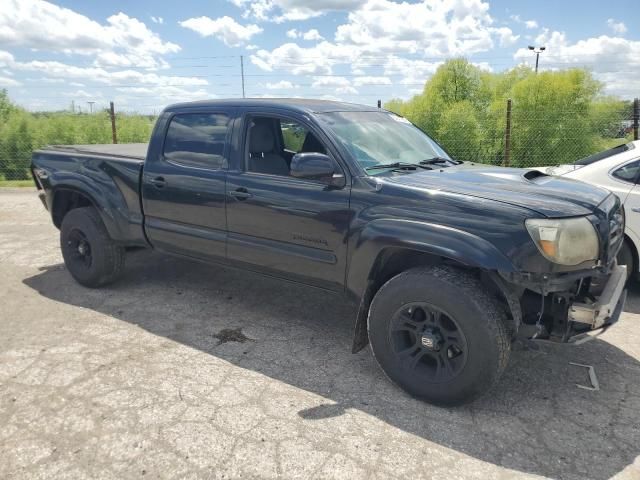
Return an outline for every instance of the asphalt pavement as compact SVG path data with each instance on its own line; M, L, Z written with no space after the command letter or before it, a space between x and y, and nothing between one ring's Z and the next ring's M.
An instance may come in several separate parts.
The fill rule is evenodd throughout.
M411 398L386 380L368 349L352 356L350 346L355 307L332 294L250 274L139 251L128 255L125 275L117 284L96 291L76 285L62 264L57 232L32 189L0 189L0 479L238 478L310 478L381 479L398 478L497 479L535 477L574 479L640 479L640 285L633 285L622 320L603 335L578 347L541 343L537 349L518 347L512 354L510 365L497 387L472 405L453 409L438 408ZM597 392L576 387L589 382L586 370L569 362L593 365L601 388Z

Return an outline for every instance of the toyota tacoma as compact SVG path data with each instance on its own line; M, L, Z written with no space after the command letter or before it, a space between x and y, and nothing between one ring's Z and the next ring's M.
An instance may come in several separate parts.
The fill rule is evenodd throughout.
M159 116L149 144L55 146L33 152L31 171L41 198L60 234L60 244L67 270L80 284L94 289L114 281L122 274L127 250L143 247L216 265L229 265L345 294L359 306L353 328L353 352L369 346L386 376L410 394L438 405L456 405L472 400L496 384L508 362L512 341L518 337L567 342L579 335L608 327L618 319L626 298L624 265L617 265L616 256L624 240L625 216L619 198L605 189L531 170L487 166L454 160L435 141L404 118L387 111L366 106L327 101L248 99L195 102L169 106Z

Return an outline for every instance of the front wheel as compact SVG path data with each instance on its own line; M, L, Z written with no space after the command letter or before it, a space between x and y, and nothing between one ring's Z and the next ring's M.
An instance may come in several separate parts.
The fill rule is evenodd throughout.
M61 248L66 267L76 281L84 286L95 288L103 286L116 280L123 270L125 255L125 250L111 239L97 211L92 207L84 207L71 210L66 214L61 225L60 236Z
M380 288L372 302L368 322L369 339L375 358L388 377L411 395L439 405L452 406L472 401L494 385L507 365L510 352L509 335L505 324L506 318L504 310L479 281L469 273L449 267L439 266L412 269L397 275Z

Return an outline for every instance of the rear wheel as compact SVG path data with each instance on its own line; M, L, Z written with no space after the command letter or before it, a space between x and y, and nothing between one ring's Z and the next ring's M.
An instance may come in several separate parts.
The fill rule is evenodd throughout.
M60 234L61 248L66 267L77 282L85 286L93 288L100 287L116 280L123 270L125 255L125 250L114 242L110 237L97 211L92 207L84 207L71 210L64 218L61 227Z
M510 343L503 309L478 280L470 274L453 268L442 266L409 270L391 279L378 291L372 303L369 318L369 337L375 358L390 379L412 395L438 405L456 405L472 401L496 383L507 364L510 351Z

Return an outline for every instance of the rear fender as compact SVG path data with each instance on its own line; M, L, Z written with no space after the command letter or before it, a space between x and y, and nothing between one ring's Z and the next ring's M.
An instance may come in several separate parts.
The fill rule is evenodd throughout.
M135 187L116 173L112 172L106 172L101 169L91 169L91 176L75 172L68 172L62 171L50 172L46 181L47 203L53 216L58 195L66 191L74 191L88 199L98 212L110 236L114 241L134 245L146 245L142 229L142 218L137 191L137 182Z

